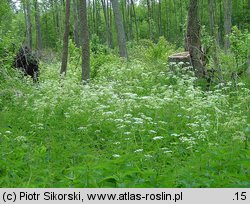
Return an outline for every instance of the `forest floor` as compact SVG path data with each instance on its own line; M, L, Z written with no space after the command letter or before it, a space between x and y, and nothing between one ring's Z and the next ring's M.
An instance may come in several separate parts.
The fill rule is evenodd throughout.
M40 63L41 73L40 82L34 85L31 81L17 76L10 78L1 84L0 117L0 187L250 187L250 153L248 140L250 133L250 87L242 82L219 84L209 90L204 90L196 84L196 78L191 74L172 73L168 69L167 61L147 60L140 57L140 50L136 50L127 63L112 55L100 57L96 63L92 65L94 77L89 84L84 86L79 83L81 74L78 61L73 59L74 55L69 56L71 61L66 78L61 80L59 76L60 62L46 63Z

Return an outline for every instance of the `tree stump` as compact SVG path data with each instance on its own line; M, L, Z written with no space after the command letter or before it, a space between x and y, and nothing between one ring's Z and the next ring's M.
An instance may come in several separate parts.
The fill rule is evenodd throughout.
M186 68L191 66L191 58L189 52L180 52L182 53L177 53L170 56L169 57L168 61L170 65L170 70L175 71L176 71L176 64L178 68Z
M39 73L39 69L38 65L39 63L37 58L36 57L27 46L22 46L17 54L14 59L13 66L17 69L23 72L26 77L28 75L32 77L34 82L36 82L38 81Z

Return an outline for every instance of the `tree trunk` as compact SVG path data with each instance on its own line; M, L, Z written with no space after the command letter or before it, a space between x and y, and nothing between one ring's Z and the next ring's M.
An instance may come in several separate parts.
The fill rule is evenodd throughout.
M105 0L101 0L103 10L105 23L106 31L106 37L109 48L113 48L112 37L111 29L110 29L108 17L108 11L106 6L106 2Z
M25 21L25 29L26 27L25 34L25 38L26 40L25 41L28 45L28 25L27 14L27 10L26 3L27 2L23 1L23 9Z
M207 76L207 72L203 62L203 54L201 50L200 31L200 26L198 18L198 1L200 0L190 0L190 2L188 14L187 36L186 43L186 49L189 51L193 68L197 77L202 78Z
M80 0L80 15L81 35L82 53L82 79L83 83L87 83L89 81L90 77L90 48L88 23L87 12L87 5L86 0Z
M111 0L113 9L114 15L116 26L117 34L119 49L120 56L125 58L127 59L128 57L126 45L126 41L124 29L122 21L122 19L119 4L120 3L116 0Z
M132 40L134 39L133 27L133 23L132 10L133 12L130 0L127 0L127 11L129 26L129 39Z
M138 26L137 15L136 15L134 2L135 1L131 0L131 4L133 11L134 18L135 20L136 33L136 37L137 43L139 41L139 37Z
M223 24L223 10L222 12L223 8L222 10L223 5L221 4L223 4L222 0L219 0L219 6L220 14L220 18L219 22L220 20L219 25L219 41L222 46L224 44L223 31L224 30L223 27L224 29Z
M151 9L150 2L151 1L147 0L147 4L148 14L148 25L149 39L151 39L152 41L153 37L151 24L152 14Z
M213 0L208 0L209 10L209 19L210 31L210 35L213 36L214 34L214 24L213 9Z
M68 44L69 40L70 24L70 0L66 0L66 4L65 21L65 28L63 42L63 52L62 56L61 73L62 75L66 75L67 69L68 53Z
M173 39L177 40L178 35L175 34L179 32L178 29L178 23L177 12L176 5L176 1L173 0L173 4L174 14L174 18L175 22L174 25L175 27L174 28L175 38Z
M121 14L122 18L122 21L124 29L125 36L128 40L129 38L128 39L129 34L128 36L127 22L126 15L127 17L126 10L126 0L120 0L120 6L122 13L121 11L122 16Z
M56 17L56 30L59 37L61 40L61 31L60 16L58 6L58 4L57 0L53 0L55 1Z
M162 36L162 20L161 9L162 11L161 4L162 6L161 1L162 0L159 0L158 11L159 11L158 14L158 26L159 30L158 28L159 36Z
M42 36L41 32L40 17L40 11L39 7L38 2L37 0L34 0L35 13L36 29L37 45L39 53L40 56L40 52L42 49Z
M98 1L96 1L96 24L97 28L96 32L97 30L97 35L100 36L101 36L100 28L102 24L100 12L100 2Z
M77 0L73 0L73 4L74 20L74 40L77 47L80 47L79 36L79 30L78 25L79 21L78 16L78 6L77 2L78 2Z
M32 51L32 30L31 15L31 5L30 0L27 0L27 17L28 33L28 46L31 51Z
M231 33L232 21L232 0L224 0L224 31L225 36L230 34ZM226 36L225 43L225 50L228 50L230 47L230 42L228 38Z

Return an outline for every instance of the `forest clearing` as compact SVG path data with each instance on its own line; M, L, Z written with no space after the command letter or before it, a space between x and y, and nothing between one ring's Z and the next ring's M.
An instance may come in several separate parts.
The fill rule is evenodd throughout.
M250 0L220 0L179 0L175 1L167 0L119 0L43 0L1 0L0 5L0 187L51 188L102 188L107 187L130 188L134 187L149 188L221 188L229 187L250 188L250 151L249 147L250 129Z

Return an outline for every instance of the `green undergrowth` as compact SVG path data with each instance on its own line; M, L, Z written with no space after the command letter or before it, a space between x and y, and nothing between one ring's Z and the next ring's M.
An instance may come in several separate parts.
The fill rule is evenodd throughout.
M250 156L248 139L250 135L250 90L248 85L242 82L218 84L211 91L205 91L196 84L196 80L191 73L185 75L170 72L164 59L173 52L173 48L164 51L154 50L151 44L148 49L142 49L143 53L135 50L128 63L116 57L112 53L100 56L100 62L95 61L96 65L96 71L95 75L89 84L84 86L80 84L80 66L77 61L71 62L65 79L60 79L58 75L61 63L40 63L41 75L39 84L33 84L31 80L14 75L0 83L0 187L7 187L250 187Z

